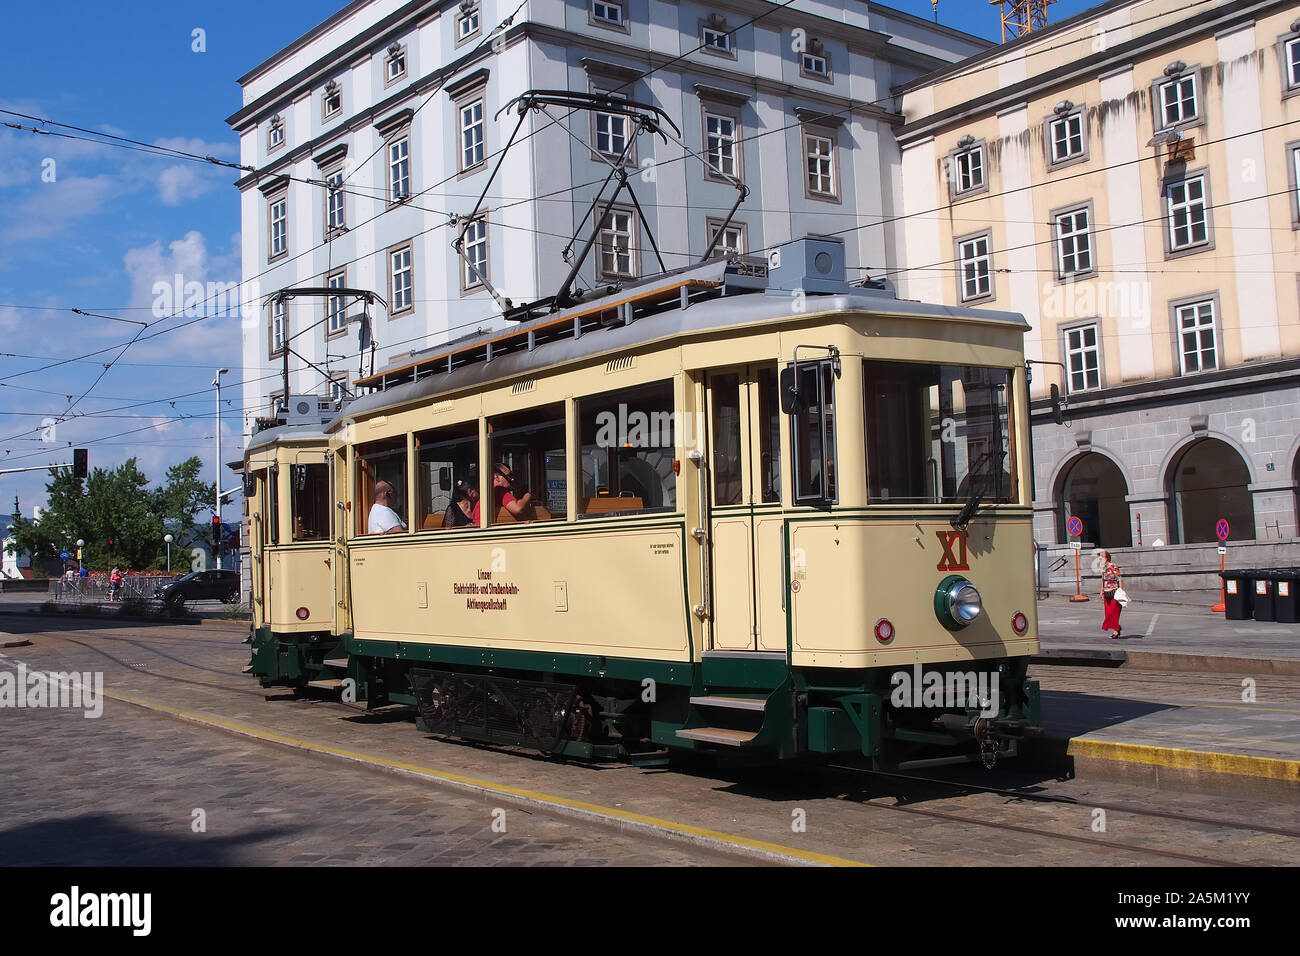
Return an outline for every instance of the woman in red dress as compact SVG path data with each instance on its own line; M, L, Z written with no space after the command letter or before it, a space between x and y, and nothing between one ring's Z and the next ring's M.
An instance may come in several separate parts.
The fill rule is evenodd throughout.
M1105 613L1102 629L1113 632L1110 639L1120 639L1122 631L1120 623L1120 614L1123 607L1115 599L1115 593L1122 585L1119 569L1112 561L1112 557L1109 551L1102 551L1101 554L1105 562L1102 578L1101 594Z

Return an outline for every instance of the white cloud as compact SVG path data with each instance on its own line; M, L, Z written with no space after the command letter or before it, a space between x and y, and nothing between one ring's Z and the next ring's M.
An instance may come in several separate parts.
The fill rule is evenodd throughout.
M29 198L10 207L7 224L3 234L7 240L16 242L46 239L61 233L77 219L97 213L106 202L118 192L119 186L110 175L100 175L93 177L58 178L56 182L32 185Z

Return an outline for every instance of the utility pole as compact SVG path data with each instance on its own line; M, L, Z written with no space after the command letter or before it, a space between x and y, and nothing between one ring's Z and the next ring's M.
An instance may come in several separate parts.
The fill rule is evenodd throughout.
M216 411L215 424L216 458L214 489L215 496L214 511L215 516L219 521L221 510L221 502L223 495L220 489L221 469L222 465L221 456L221 412L220 383L221 375L228 373L228 368L222 368L217 371L212 383L216 389ZM221 570L220 541L214 543L214 554L217 570Z

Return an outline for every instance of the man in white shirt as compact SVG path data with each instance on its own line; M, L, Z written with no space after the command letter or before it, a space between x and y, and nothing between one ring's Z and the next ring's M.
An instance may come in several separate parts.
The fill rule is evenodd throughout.
M379 481L375 487L375 501L368 515L368 534L378 534L399 533L408 530L405 523L391 506L397 502L396 494L391 484L385 481Z

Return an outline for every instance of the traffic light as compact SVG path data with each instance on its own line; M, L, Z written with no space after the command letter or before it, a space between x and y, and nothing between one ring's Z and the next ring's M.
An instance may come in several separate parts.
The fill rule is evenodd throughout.
M219 515L214 515L212 527L212 544L215 551L220 545L222 526L221 520Z
M73 464L74 472L74 478L83 479L88 477L88 450L84 448L78 448L74 450L74 460Z
M107 541L107 548L110 553L114 553L116 545L116 536L110 535Z

